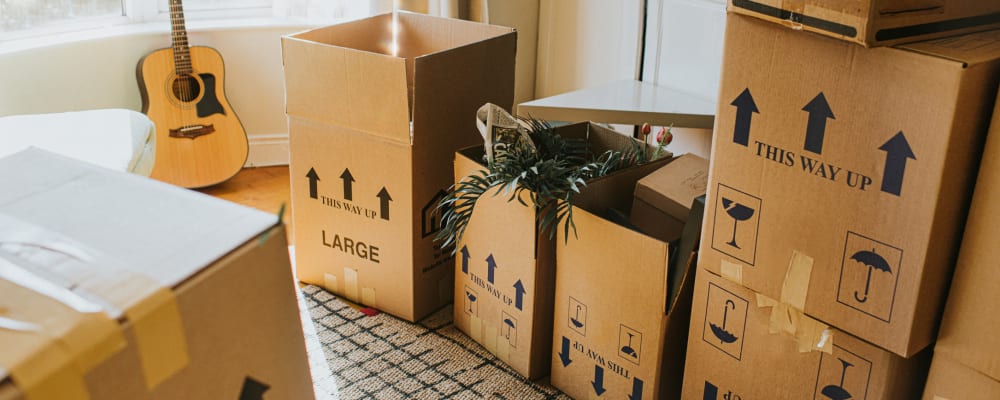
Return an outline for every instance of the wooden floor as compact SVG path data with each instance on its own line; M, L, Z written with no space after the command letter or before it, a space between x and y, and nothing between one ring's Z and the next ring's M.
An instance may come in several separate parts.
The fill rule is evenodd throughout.
M289 171L287 166L244 168L235 176L222 184L198 190L203 193L261 210L270 213L277 214L284 203L285 207L283 220L286 224L290 223Z

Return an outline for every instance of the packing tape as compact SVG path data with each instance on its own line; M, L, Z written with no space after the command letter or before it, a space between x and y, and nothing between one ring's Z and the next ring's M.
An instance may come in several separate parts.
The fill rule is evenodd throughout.
M477 316L472 315L470 319L470 335L475 342L482 343L482 320Z
M810 280L814 259L796 250L793 250L782 286L780 299L781 303L787 304L799 310L804 310L809 287Z
M497 340L498 336L496 327L484 320L482 324L483 326L483 341L482 343L487 350L495 355L497 352Z
M769 318L769 333L776 334L781 333L789 335L796 340L799 352L820 351L831 354L833 349L833 333L827 325L806 315L800 310L759 293L755 293L757 307L771 307Z
M91 330L83 334L106 338L101 346L95 346L82 355L70 353L80 370L85 372L103 362L106 358L126 345L119 323L114 320L124 314L132 328L138 354L147 389L152 389L186 366L190 362L179 308L172 291L154 280L136 271L121 267L117 261L72 239L38 226L4 215L0 215L0 257L15 263L21 271L38 279L34 284L21 281L16 284L34 289L44 288L41 293L80 312L98 310L87 315L104 315L108 321L89 320L85 326ZM89 309L81 308L82 302L90 302Z
M323 287L328 291L334 293L341 293L341 292L337 284L337 276L329 273L324 273L324 282Z
M361 298L362 304L372 307L377 308L376 297L376 293L374 288L367 288L365 287L361 289Z
M344 296L353 302L360 303L359 298L358 275L358 271L350 268L343 268L344 274Z
M737 284L743 287L742 276L742 265L730 262L722 258L720 269L720 275L724 278Z
M29 358L19 365L10 367L9 375L16 386L20 389L27 400L53 399L66 400L89 400L89 392L83 376L83 372L76 369L71 357L59 346L45 339L39 346L40 350ZM0 330L0 343L11 343L6 336L10 333ZM4 360L0 360L0 365L4 364Z
M509 358L510 346L508 341L506 337L502 336L498 336L495 355L503 362L509 364Z

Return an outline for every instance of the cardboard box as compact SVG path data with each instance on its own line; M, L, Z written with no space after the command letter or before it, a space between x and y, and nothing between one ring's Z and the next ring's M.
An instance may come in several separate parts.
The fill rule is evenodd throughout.
M780 0L730 0L727 9L732 12L748 15L774 22L799 30L805 30L869 46L882 46L956 35L1000 27L1000 3L989 0L800 0L796 1Z
M352 301L371 306L412 322L452 301L451 253L436 248L433 239L440 227L437 203L454 180L451 160L456 150L483 142L475 127L475 111L487 101L509 109L512 103L516 35L512 29L418 14L398 13L398 56L393 55L392 14L387 14L290 35L282 39L286 86L286 111L289 116L291 195L298 279L317 284Z
M699 268L695 284L682 398L714 400L753 399L915 399L920 395L931 354L930 349L908 360L822 323L780 304L774 300ZM797 331L796 336L786 332Z
M806 32L798 32L734 13L728 17L721 92L709 185L708 208L699 266L794 306L811 316L903 356L911 356L933 341L955 259L1000 73L1000 30L889 48L867 49Z
M561 230L557 238L555 304L551 360L553 385L574 398L678 398L683 369L693 276L686 271L694 271L692 254L680 256L687 266L679 276L668 277L671 249L669 244L601 217L609 209L629 209L633 200L630 190L642 175L632 174L594 183L588 186L588 196L580 202L573 215L579 236L566 239ZM673 280L677 280L679 290L671 299L668 295Z
M552 330L553 298L555 287L556 253L554 240L548 234L537 231L536 210L508 200L509 195L495 195L491 192L478 199L458 248L455 264L454 307L454 322L457 327L525 377L534 379L548 374L550 369ZM629 148L631 138L594 124L583 122L556 128L556 132L563 137L586 138L595 154L602 154L605 150ZM461 150L455 156L455 177L457 181L486 168L483 162L483 145ZM637 174L646 174L669 160L668 153L666 158L640 166L615 172L588 182L576 199L587 199L594 182L619 179Z
M1000 195L1000 101L994 110L990 133L987 140L957 263L935 350L935 359L945 356L954 363L960 363L994 381L1000 381L1000 340L993 333L1000 325L1000 317L991 311L1000 307L1000 262L997 258L995 236L1000 219L1000 207L997 203Z
M276 216L130 174L118 173L33 148L0 160L0 290L0 399L261 399L313 399L313 393L284 231Z
M709 161L694 154L687 154L681 156L662 168L639 180L634 193L635 198L630 212L630 221L643 232L666 243L680 238L684 223L691 211L691 205L695 198L705 194L708 180Z
M1000 382L945 355L935 352L930 368L923 396L923 400L991 400L1000 398Z

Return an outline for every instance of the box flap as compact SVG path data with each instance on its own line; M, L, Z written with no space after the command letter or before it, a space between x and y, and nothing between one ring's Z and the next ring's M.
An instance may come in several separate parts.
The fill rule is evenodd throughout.
M643 200L679 220L686 220L690 211L690 205L696 197L706 194L709 161L694 154L686 154L679 157L671 163L641 179L635 189L635 197Z
M123 267L151 278L163 286L173 287L223 256L232 249L252 239L277 223L275 216L205 195L134 175L109 170L33 148L0 160L0 212L47 230L69 237L90 248L120 261Z
M988 31L952 37L908 44L897 46L899 48L960 62L969 65L973 65L994 60L1000 57L1000 30Z
M287 114L346 127L406 143L410 143L409 122L409 104L407 84L407 59L392 56L391 18L385 15L367 19L308 31L282 38L282 52L285 75Z

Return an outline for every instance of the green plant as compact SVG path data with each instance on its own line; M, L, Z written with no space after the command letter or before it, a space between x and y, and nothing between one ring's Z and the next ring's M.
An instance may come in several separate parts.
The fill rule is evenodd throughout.
M436 237L443 249L451 246L453 253L464 232L478 199L492 189L498 187L493 195L506 195L508 199L536 209L536 228L552 237L561 223L567 240L571 229L576 236L576 228L573 222L573 197L585 187L587 181L607 174L614 171L654 160L661 155L662 145L650 152L649 147L633 140L628 148L607 151L595 156L586 140L575 138L566 138L557 134L552 126L545 121L522 118L532 143L516 142L502 148L494 149L494 160L487 160L487 169L478 171L453 185L439 204L442 214L442 228Z

